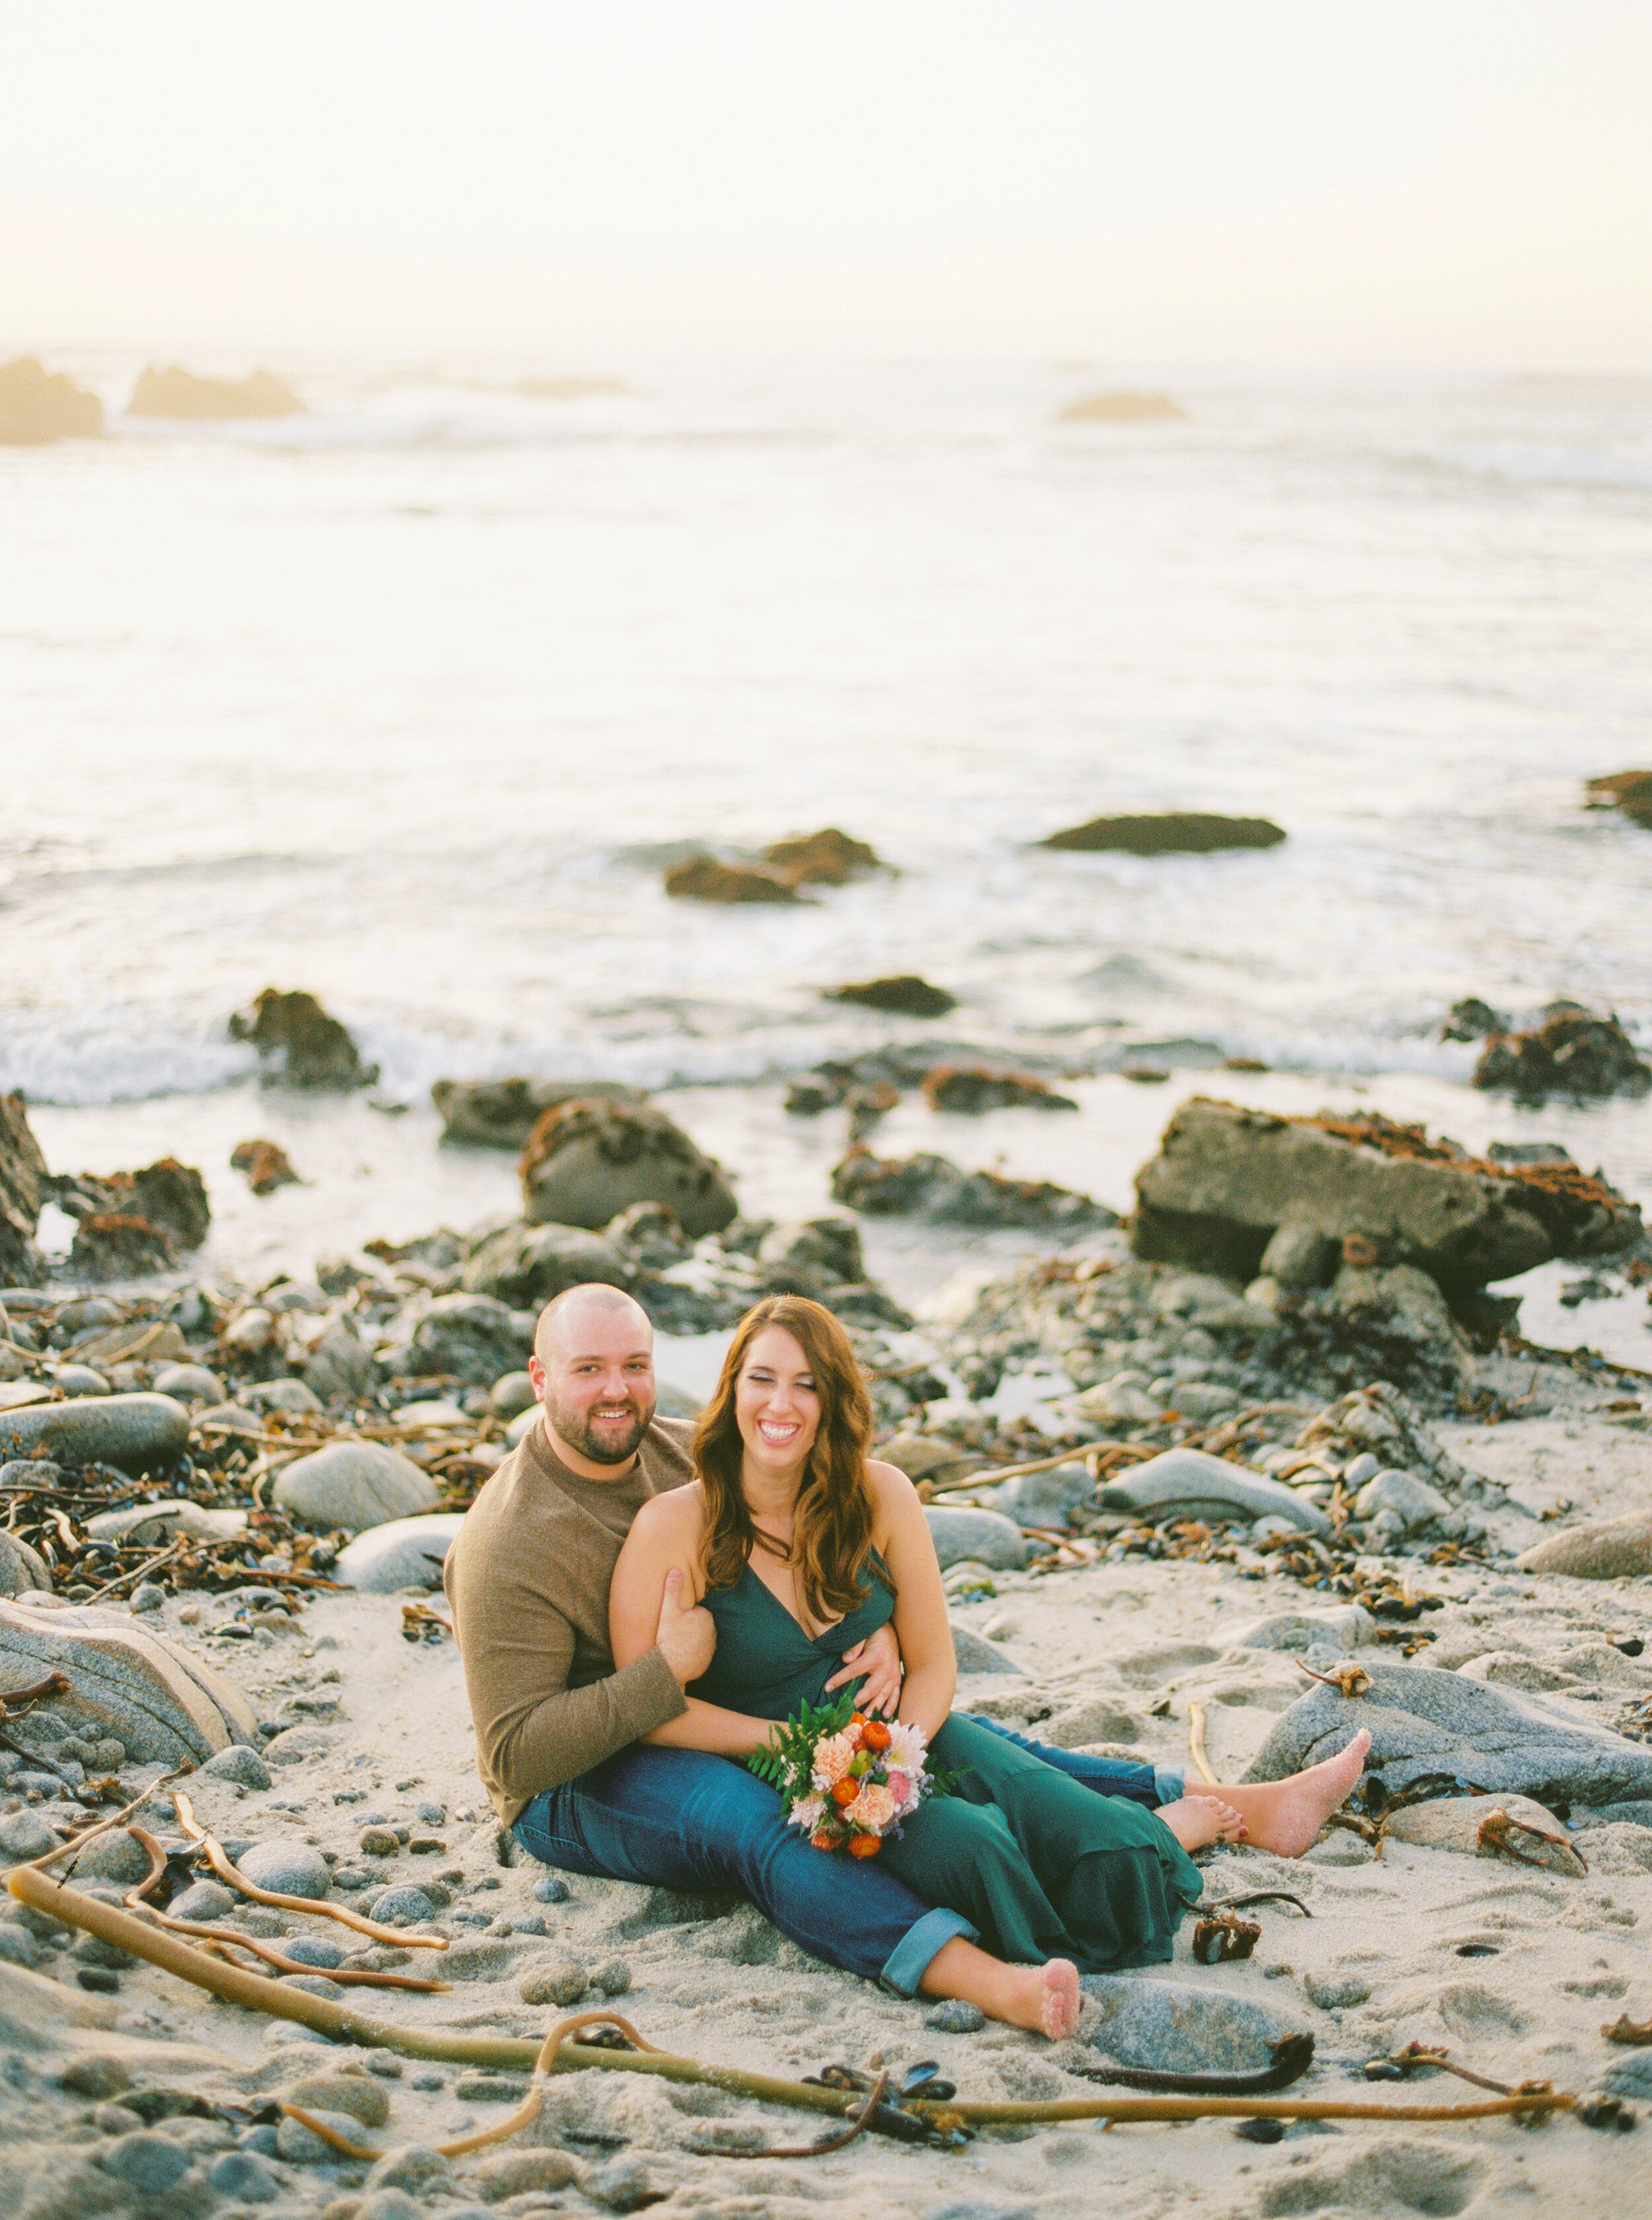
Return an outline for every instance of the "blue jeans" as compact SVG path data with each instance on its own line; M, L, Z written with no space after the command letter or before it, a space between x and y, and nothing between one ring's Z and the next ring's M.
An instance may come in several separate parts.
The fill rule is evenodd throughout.
M932 1908L878 1863L825 1856L785 1822L778 1793L741 1765L710 1754L635 1743L576 1779L533 1798L514 1823L517 1840L539 1861L563 1870L698 1893L735 1891L753 1901L779 1930L809 1954L911 1997L934 1955L951 1938L977 1941L979 1931L955 1911ZM1151 1767L1047 1748L983 1719L980 1722L1105 1794L1123 1794L1152 1807L1177 1795L1162 1796Z

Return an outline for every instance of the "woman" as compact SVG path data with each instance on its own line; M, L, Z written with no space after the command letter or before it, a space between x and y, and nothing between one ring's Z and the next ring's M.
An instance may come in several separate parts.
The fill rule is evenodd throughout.
M878 1854L919 1894L971 1920L987 1948L954 1938L936 1955L920 1985L931 1995L966 1997L991 2016L1057 2037L1076 2026L1079 1974L1167 1960L1181 1913L1199 1899L1203 1881L1188 1851L1219 1839L1247 1836L1286 1855L1299 1853L1358 1779L1367 1737L1325 1766L1266 1788L1225 1787L1151 1808L1130 1793L1103 1794L986 1724L951 1712L957 1670L936 1556L916 1490L895 1467L868 1458L871 1412L851 1343L832 1313L801 1296L760 1301L740 1324L694 1442L696 1481L645 1504L618 1560L609 1600L614 1663L622 1668L653 1642L666 1578L674 1569L717 1622L717 1649L709 1673L689 1687L687 1710L648 1738L743 1760L767 1744L770 1723L820 1702L840 1651L892 1618L907 1671L897 1711L928 1735L933 1763L962 1774L955 1793L929 1799Z

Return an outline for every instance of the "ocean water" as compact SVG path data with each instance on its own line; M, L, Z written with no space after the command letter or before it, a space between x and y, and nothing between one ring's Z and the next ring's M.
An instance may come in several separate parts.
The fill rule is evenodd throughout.
M1610 1008L1652 1046L1652 834L1581 804L1584 778L1652 757L1652 381L1477 376L1128 375L1087 364L605 362L620 390L545 398L516 389L544 364L290 365L311 413L265 424L164 425L121 416L136 362L83 358L114 412L103 442L0 452L0 1082L90 1135L115 1106L165 1107L184 1144L210 1100L240 1101L251 1064L224 1020L265 984L312 988L352 1026L394 1098L421 1104L433 1078L526 1069L693 1088L758 1087L831 1053L920 1031L821 1001L821 987L880 972L920 970L961 997L937 1032L1107 1071L1143 1048L1181 1070L1237 1053L1264 1059L1294 1101L1349 1088L1475 1137L1533 1127L1466 1088L1474 1051L1437 1039L1443 1009L1469 992L1518 1012L1562 995ZM664 896L660 860L695 842L736 852L830 822L873 842L889 870L792 909L701 907ZM1043 851L1042 835L1099 813L1174 807L1273 816L1290 837L1272 851L1147 860ZM1163 1115L1173 1094L1094 1079L1081 1122L1019 1119L951 1145L1075 1179ZM1652 1110L1621 1104L1546 1120L1652 1199ZM1188 412L1179 423L1064 425L1060 407L1096 385L1164 384Z

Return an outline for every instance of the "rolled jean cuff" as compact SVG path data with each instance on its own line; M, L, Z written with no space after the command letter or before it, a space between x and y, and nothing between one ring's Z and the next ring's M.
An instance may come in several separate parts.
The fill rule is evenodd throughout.
M1153 1770L1155 1789L1161 1806L1180 1801L1186 1793L1185 1769L1179 1768L1154 1766Z
M909 1999L918 1992L922 1976L938 1951L950 1941L959 1937L973 1943L979 1941L979 1930L959 1914L944 1908L930 1911L907 1931L882 1968L879 1980L883 1986Z

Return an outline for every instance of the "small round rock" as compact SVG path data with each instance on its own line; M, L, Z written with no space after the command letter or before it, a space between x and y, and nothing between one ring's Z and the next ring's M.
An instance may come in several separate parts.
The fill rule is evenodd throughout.
M385 1889L374 1899L369 1909L369 1916L378 1924L395 1927L421 1925L433 1918L433 1908L428 1897L419 1888L409 1885Z
M284 2101L318 2113L346 2113L366 2128L383 2128L390 2116L390 2100L377 2081L363 2073L339 2073L307 2076L284 2092Z
M590 1976L591 1984L609 1998L627 1993L631 1986L632 1976L628 1964L624 1959L616 1957L595 1967Z
M364 1855L379 1858L387 1858L397 1855L401 1849L400 1840L393 1829L386 1825L366 1826L360 1836L358 1848Z
M519 1986L519 1993L529 2005L570 2005L578 2000L590 1983L585 1967L574 1961L552 1959L540 1961L526 1971Z
M343 2155L302 2122L284 2116L277 2126L277 2149L280 2157L294 2164L328 2164L337 2162ZM353 2116L336 2111L315 2108L314 2117L351 2142L360 2141L361 2123Z
M548 1874L537 1880L533 1884L532 1893L537 1901L553 1904L567 1901L570 1893L568 1885L558 1874Z
M265 1790L271 1787L271 1776L263 1759L256 1750L245 1744L231 1744L209 1759L201 1768L203 1773L214 1778L226 1780L250 1790Z
M165 2136L144 2131L122 2136L99 2154L102 2171L126 2183L132 2191L146 2197L163 2195L174 2188L189 2169L192 2156L187 2148Z
M227 1889L214 1880L203 1880L191 1884L170 1901L166 1908L172 1916L196 1923L217 1921L235 1910L238 1899Z
M937 2031L962 2034L976 2032L985 2025L985 2016L979 2007L963 1999L944 1999L926 2014L925 2025Z
M135 1613L146 1613L159 1611L166 1601L168 1592L161 1584L152 1581L143 1581L133 1591L130 1600L130 1608Z
M278 1838L252 1843L236 1862L246 1880L271 1893L318 1901L326 1898L331 1886L331 1870L319 1850L302 1842Z

